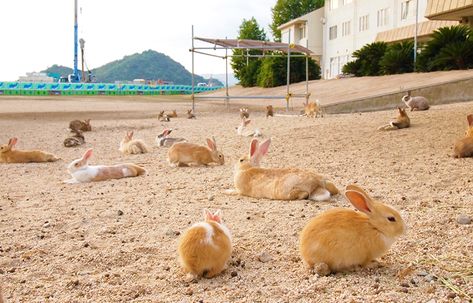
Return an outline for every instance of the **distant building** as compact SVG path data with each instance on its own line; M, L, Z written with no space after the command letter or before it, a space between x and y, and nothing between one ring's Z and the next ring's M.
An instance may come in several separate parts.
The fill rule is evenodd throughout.
M32 72L30 73L26 73L26 76L20 76L18 82L46 82L50 83L51 82L55 82L55 79L47 74L48 73L36 72Z
M324 9L323 7L279 26L278 28L281 32L281 41L285 43L289 42L303 46L311 50L314 54L313 58L320 64L323 52L323 29L322 24L324 21Z

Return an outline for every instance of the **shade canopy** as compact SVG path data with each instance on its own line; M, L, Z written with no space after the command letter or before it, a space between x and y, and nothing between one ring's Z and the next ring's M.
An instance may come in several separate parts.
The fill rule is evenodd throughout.
M209 43L218 46L229 49L252 49L264 51L269 51L274 50L283 52L287 53L290 48L290 52L294 52L303 53L307 55L311 55L312 51L302 46L295 44L290 44L278 42L273 42L256 40L244 39L215 39L195 37L194 39Z

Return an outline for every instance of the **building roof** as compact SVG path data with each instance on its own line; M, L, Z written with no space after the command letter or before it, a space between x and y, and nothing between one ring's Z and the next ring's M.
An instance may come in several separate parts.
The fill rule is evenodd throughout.
M305 53L305 54L309 55L313 53L312 51L302 46L294 44L290 44L278 42L274 42L254 40L244 39L215 39L195 37L194 39L206 42L215 45L230 49L254 49L264 51L268 51L275 50L287 53L289 48L291 52Z
M313 14L319 11L323 11L324 9L324 7L322 7L318 9L308 13L304 15L297 18L291 20L277 27L278 30L282 30L293 25L299 24L303 24L307 22L308 20L308 15Z
M425 16L429 19L434 20L453 20L460 21L462 17L469 16L473 16L473 0L428 0L426 12Z
M375 41L393 42L397 42L414 38L415 32L415 23L410 25L378 33L376 37ZM418 23L418 37L423 37L431 35L433 31L439 28L447 26L458 25L458 21L426 21Z

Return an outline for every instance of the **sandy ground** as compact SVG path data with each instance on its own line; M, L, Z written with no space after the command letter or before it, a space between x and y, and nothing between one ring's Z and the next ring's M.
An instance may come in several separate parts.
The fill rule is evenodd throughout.
M250 138L238 138L234 129L240 121L236 109L228 111L220 106L198 105L198 120L174 119L168 123L159 122L153 117L161 109L177 109L180 114L190 106L175 99L158 102L144 98L38 99L1 97L0 104L0 142L6 142L10 136L18 136L18 149L42 149L61 155L62 161L45 164L0 164L0 279L6 302L431 302L469 302L473 296L473 226L456 223L459 215L473 216L473 159L452 159L452 146L456 139L462 137L466 128L466 114L473 112L473 102L432 107L429 111L411 113L412 128L380 133L375 129L396 115L395 111L332 115L317 119L279 117L265 119L262 111L251 113L252 123L274 140L263 165L269 167L292 166L306 168L327 176L341 189L355 181L377 197L401 210L409 229L380 260L384 267L322 277L313 274L303 265L297 249L299 232L311 217L334 207L351 207L341 194L328 202L258 200L254 198L225 196L222 192L232 187L233 165L237 158L247 151ZM225 221L234 237L234 249L228 269L217 278L189 281L177 262L177 244L179 235L192 224L200 220L202 208L222 209ZM167 149L156 147L155 136L165 127L177 128L174 135L186 137L191 142L204 143L205 137L214 135L226 158L226 165L210 167L172 168L165 161ZM104 182L70 185L60 183L68 177L65 165L91 147L95 150L91 164L111 164L121 162L135 162L148 168L146 176ZM67 134L66 128L71 117L78 118L92 117L93 131L85 134L86 144L77 148L65 149L62 143ZM119 153L117 145L127 130L135 130L135 136L143 139L154 148L150 154L126 156ZM269 262L262 262L257 258L263 252L270 256Z

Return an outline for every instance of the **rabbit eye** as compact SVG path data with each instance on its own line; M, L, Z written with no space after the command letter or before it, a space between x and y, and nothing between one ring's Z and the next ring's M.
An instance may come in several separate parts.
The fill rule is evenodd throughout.
M219 155L219 158L222 158L222 155Z
M396 221L395 217L389 216L391 217L386 218L391 222L396 222Z
M243 162L244 160L245 159L240 159L240 162Z

